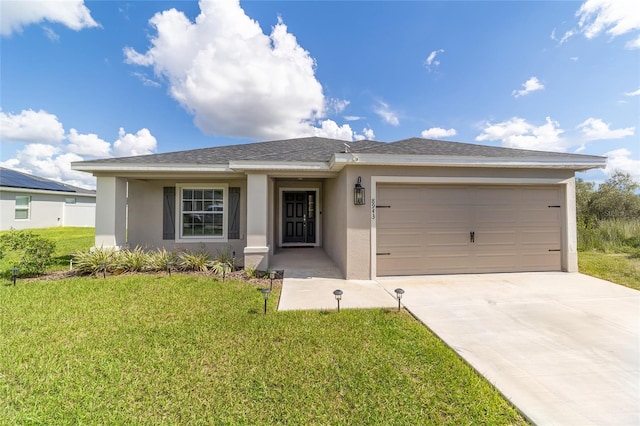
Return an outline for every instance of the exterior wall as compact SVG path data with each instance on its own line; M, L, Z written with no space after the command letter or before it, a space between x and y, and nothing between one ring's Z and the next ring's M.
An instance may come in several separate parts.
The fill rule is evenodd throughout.
M126 211L127 183L125 179L117 177L105 176L97 176L96 215L95 247L123 247L126 243Z
M322 218L323 234L323 246L326 253L340 269L344 276L347 265L347 231L347 203L351 200L353 191L347 183L347 174L344 169L336 178L326 179L324 182Z
M52 194L26 191L18 192L3 190L0 193L0 230L17 229L15 230L64 226L78 226L93 227L95 223L95 197L80 196L76 194ZM29 219L15 219L15 198L22 195L31 197L29 209ZM76 198L76 205L65 205L65 198Z
M149 249L162 248L169 250L199 250L203 249L215 255L217 251L228 251L235 254L238 264L243 265L243 251L246 244L246 180L240 180L180 179L178 183L201 183L205 181L209 183L224 183L232 187L240 187L241 194L240 209L240 239L221 242L204 243L200 242L177 242L173 240L163 240L163 188L169 186L175 186L178 182L174 180L156 180L144 181L131 179L128 183L128 215L127 246L132 247L141 246Z
M375 246L372 213L371 199L373 187L372 176L431 178L435 180L469 179L471 184L476 179L492 180L509 179L515 183L520 180L523 184L529 179L546 179L567 180L564 194L566 206L564 210L563 231L563 270L572 271L577 269L577 256L575 238L575 186L571 185L574 175L573 171L550 169L515 169L469 168L421 167L387 167L365 166L347 166L342 173L346 174L345 181L341 186L351 198L346 203L346 265L342 268L347 279L372 279L372 258L375 254ZM355 206L352 200L353 188L359 175L362 179L362 184L366 189L366 204L362 206Z

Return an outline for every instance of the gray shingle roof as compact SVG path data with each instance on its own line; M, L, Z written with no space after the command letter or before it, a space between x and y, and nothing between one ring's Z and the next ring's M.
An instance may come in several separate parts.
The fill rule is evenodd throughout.
M0 168L0 186L10 188L19 188L36 190L40 190L60 192L74 192L80 194L95 194L95 191L81 188L71 185L36 176L31 175L14 170L5 168Z
M226 164L230 161L258 161L325 162L330 160L334 153L343 153L347 149L353 153L393 155L417 155L455 157L484 157L527 160L535 158L557 161L603 160L603 157L505 148L463 143L416 138L411 138L389 143L365 140L354 142L318 137L301 138L215 147L131 157L125 157L86 161L78 163L83 165L100 164L194 164Z
M223 146L140 156L115 158L82 162L84 164L98 163L141 164L225 164L231 161L300 161L308 162L329 161L334 153L345 152L345 141L318 137L303 138ZM384 145L382 142L366 141L348 142L351 152L359 152L373 146Z

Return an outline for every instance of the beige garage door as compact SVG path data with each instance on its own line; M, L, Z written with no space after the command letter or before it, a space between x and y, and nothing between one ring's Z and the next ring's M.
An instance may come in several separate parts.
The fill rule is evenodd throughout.
M560 192L558 187L413 185L379 185L377 189L376 212L377 276L498 272L556 271L561 269L561 209Z

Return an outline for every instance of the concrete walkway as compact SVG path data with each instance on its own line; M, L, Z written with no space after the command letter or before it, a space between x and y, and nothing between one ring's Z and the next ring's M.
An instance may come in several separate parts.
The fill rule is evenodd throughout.
M343 292L343 296L340 305L341 309L358 308L397 307L397 302L377 281L367 280L345 280L340 271L332 262L321 248L313 248L280 249L271 260L271 269L284 270L283 286L278 307L278 311L291 310L322 310L337 309L337 304L333 291L340 288Z
M339 271L321 249L302 249L274 256L275 269L285 269L285 276L278 310L313 309L336 309L336 302L332 293L337 287L344 291L341 308L395 307L398 303L392 295L395 288L404 288L403 306L426 325L505 395L534 423L542 425L640 425L640 292L582 274L561 272L380 278L374 281L343 280Z

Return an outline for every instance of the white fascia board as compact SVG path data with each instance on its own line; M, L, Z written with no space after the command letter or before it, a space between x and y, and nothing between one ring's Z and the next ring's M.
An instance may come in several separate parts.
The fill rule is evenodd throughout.
M176 172L230 172L232 171L227 164L151 164L127 164L105 163L93 163L89 164L79 163L71 163L71 169L86 172Z
M568 161L564 160L556 161L543 158L534 158L526 160L509 159L501 157L475 157L453 156L398 155L346 153L334 154L331 163L333 170L340 169L349 164L403 166L466 167L537 168L553 168L577 170L586 170L596 168L605 168L607 159L599 160L590 160Z
M67 191L59 191L47 190L24 188L9 187L1 186L0 191L5 192L25 193L34 194L59 195L63 196L86 197L95 198L97 194L86 193L82 193Z
M329 165L325 162L311 162L289 161L248 161L229 161L229 169L236 171L330 171Z

